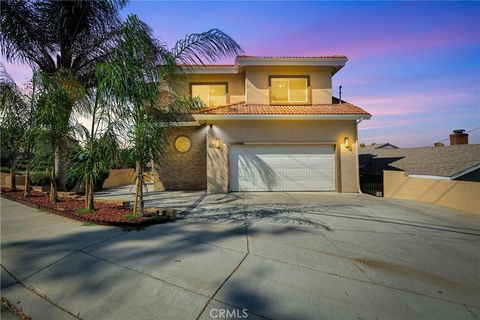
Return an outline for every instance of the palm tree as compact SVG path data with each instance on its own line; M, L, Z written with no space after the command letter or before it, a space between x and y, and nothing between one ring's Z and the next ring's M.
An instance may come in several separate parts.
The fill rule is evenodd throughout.
M72 76L67 71L63 72L58 72L52 76L41 73L38 74L38 91L36 118L36 133L39 149L39 155L43 150L46 154L47 162L50 168L50 202L57 202L57 186L55 156L56 151L61 145L65 145L69 138L72 136L77 124L74 118L65 112L59 112L57 107L73 104L73 100L83 95L83 88L72 83Z
M115 111L117 116L123 120L123 137L132 149L136 160L136 193L133 213L143 215L144 171L148 163L162 152L165 145L167 129L184 114L194 108L201 106L198 100L188 98L176 97L165 105L159 105L160 88L159 83L167 80L172 81L182 73L183 69L178 63L202 64L206 61L211 61L241 52L240 46L231 38L219 30L215 29L199 34L193 34L178 42L172 50L161 44L154 38L149 27L135 16L129 16L126 21L117 46L107 61L98 65L98 79L109 95L115 98Z
M57 1L53 0L2 0L0 14L0 52L8 62L17 62L27 64L50 76L61 70L68 70L69 74L83 85L94 83L95 63L104 60L115 45L115 39L120 27L119 11L126 4L126 0ZM65 188L65 173L60 162L63 160L61 156L64 146L59 145L56 158L60 187ZM64 118L67 122L73 107L73 99L68 99L69 104L56 106L58 112L66 113Z
M89 128L81 126L85 138L84 144L77 157L77 160L69 172L69 177L78 182L83 182L85 191L85 207L90 211L94 211L94 183L102 173L109 170L111 165L116 158L119 151L119 143L116 131L117 120L115 119L110 111L111 105L102 91L102 86L98 86L96 89L92 89L87 93L86 98L82 103L82 114L90 119L91 124Z
M10 185L12 191L16 191L16 167L20 155L22 143L21 134L26 124L23 114L27 106L24 95L22 93L5 69L3 65L0 64L0 103L1 107L0 120L0 139L2 142L2 153L9 159L10 165Z

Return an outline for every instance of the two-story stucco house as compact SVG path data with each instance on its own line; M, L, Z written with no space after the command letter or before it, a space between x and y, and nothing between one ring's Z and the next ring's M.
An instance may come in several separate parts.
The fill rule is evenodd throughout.
M174 88L177 93L201 98L208 107L191 115L186 121L171 129L171 142L164 156L153 165L155 188L161 190L182 190L205 189L210 193L217 193L233 191L321 191L358 192L357 122L372 117L369 113L357 106L332 98L332 77L344 66L348 59L343 56L301 57L271 57L237 56L234 65L213 65L192 67L190 76Z

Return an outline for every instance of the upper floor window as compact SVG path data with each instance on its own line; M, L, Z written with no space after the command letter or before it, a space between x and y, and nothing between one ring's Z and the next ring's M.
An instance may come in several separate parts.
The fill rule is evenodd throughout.
M199 97L206 105L210 107L214 106L225 105L227 102L227 84L225 83L217 84L219 83L211 84L200 84L191 84L191 97Z
M270 77L271 83L271 103L308 103L308 77L302 77Z

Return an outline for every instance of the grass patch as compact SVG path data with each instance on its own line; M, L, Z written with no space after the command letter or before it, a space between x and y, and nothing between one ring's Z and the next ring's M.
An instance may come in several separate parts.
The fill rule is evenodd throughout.
M85 222L80 226L98 226L98 224L91 222Z
M88 208L78 208L80 209L76 209L75 212L78 215L84 215L82 214L92 213L93 211Z
M127 214L129 215L125 215L124 218L125 220L130 221L134 221L138 219L139 217L139 215L131 214Z

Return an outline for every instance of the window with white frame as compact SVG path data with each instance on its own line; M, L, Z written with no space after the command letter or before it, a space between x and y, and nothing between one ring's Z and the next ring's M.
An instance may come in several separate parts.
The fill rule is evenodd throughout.
M308 103L308 77L271 77L271 103Z
M199 97L208 107L224 105L227 103L227 84L191 84L191 96L195 98L195 97Z

